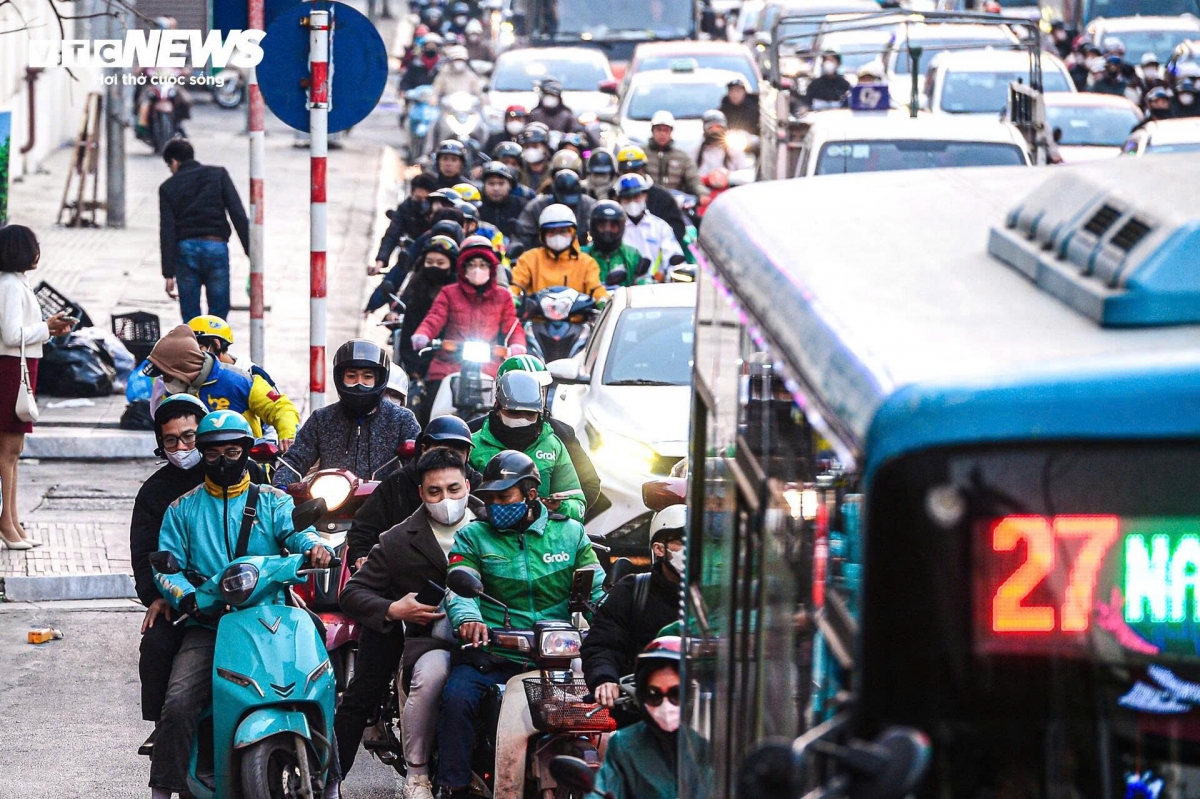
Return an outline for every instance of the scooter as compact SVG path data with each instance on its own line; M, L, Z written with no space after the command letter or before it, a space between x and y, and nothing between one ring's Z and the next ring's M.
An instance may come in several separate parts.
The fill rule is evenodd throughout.
M525 322L527 343L530 354L536 355L545 362L572 357L583 349L589 337L596 310L596 304L593 298L567 286L550 286L525 299L522 305L522 318Z
M219 107L230 110L238 108L245 99L247 91L247 82L242 70L231 65L227 65L218 72L216 76L219 82L214 83L211 90L214 101Z
M199 799L231 799L235 797L315 797L321 794L333 758L335 687L329 655L308 612L279 603L281 593L321 570L304 568L304 556L248 556L237 559L217 575L207 577L182 569L172 553L160 550L149 557L154 568L163 575L184 573L196 587L197 609L206 616L220 615L214 661L213 704L200 721L194 741L187 787ZM293 519L304 512L298 508Z
M493 361L507 359L509 352L507 346L501 345L494 346L482 341L461 342L448 340L434 340L420 354L439 350L461 361L460 371L447 376L441 383L430 410L430 418L455 415L467 422L482 415L492 408L494 400L494 377L483 372L483 366Z
M407 103L406 115L403 121L407 131L408 162L415 162L424 155L430 128L437 120L440 112L434 101L434 93L431 85L422 85L405 92Z
M179 131L175 121L178 92L177 85L169 80L175 77L175 71L166 69L151 69L146 72L150 77L143 96L144 105L139 114L139 125L136 130L139 139L153 147L156 154L161 155L166 145Z

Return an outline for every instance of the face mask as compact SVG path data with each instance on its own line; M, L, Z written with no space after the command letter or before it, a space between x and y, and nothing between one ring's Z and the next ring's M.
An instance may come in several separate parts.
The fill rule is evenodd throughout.
M248 448L244 448L241 457L235 461L223 456L214 463L203 461L205 476L215 485L226 488L236 485L243 477L249 454Z
M512 529L524 519L528 511L527 503L521 500L520 502L503 504L499 503L492 503L488 505L489 516L494 527L501 529Z
M555 253L564 251L570 247L573 237L568 234L558 234L554 235L549 235L545 236L546 246Z
M587 179L587 183L590 188L598 191L608 189L614 183L614 177L611 175L590 175Z
M1184 106L1189 106L1193 104L1194 100L1194 95L1190 93L1180 93L1177 97L1179 103Z
M468 21L468 18L464 16L456 16L454 19L456 25L460 27L465 27Z
M175 394L186 393L190 386L187 382L174 378L164 377L163 380L165 388L168 394Z
M529 164L537 164L542 162L546 156L540 147L531 147L529 148L525 148L522 152L522 157L525 162Z
M189 470L198 464L202 459L201 452L194 448L189 450L182 450L174 452L165 452L165 457L170 463L178 468L185 470Z
M622 206L628 216L632 219L640 218L646 209L646 205L645 201L633 201L626 203L622 203Z
M678 574L682 576L684 572L685 564L685 555L682 549L677 551L668 550L668 561L671 568Z
M829 76L835 74L837 69L837 64L830 61L826 61L822 63L822 74Z
M1148 80L1153 80L1157 79L1158 75L1158 67L1145 67L1143 70L1144 77Z
M461 73L465 72L467 65L464 61L452 61L450 65L451 71L457 73Z
M545 108L552 109L559 107L560 103L560 98L553 95L545 95L542 99L542 104Z
M434 48L426 48L424 51L425 58L430 59L437 57L437 50Z
M436 503L424 503L431 517L438 523L449 526L457 523L463 518L468 502L468 496L457 499L448 498Z
M474 286L482 286L488 283L490 279L490 269L475 267L467 270L465 274L467 282Z
M436 285L442 286L451 284L456 280L453 270L434 267L427 267L423 270L423 274L427 276L430 282Z
M516 429L526 428L536 423L537 420L533 420L520 418L512 418L504 414L499 414L500 422L506 427Z
M505 129L511 135L516 135L522 132L525 128L525 123L515 120L506 122Z
M1098 57L1093 57L1086 60L1085 64L1090 72L1097 72L1103 69L1104 63L1102 58Z
M680 725L681 712L679 706L673 703L667 698L657 707L647 707L648 714L663 732L671 733L676 732Z

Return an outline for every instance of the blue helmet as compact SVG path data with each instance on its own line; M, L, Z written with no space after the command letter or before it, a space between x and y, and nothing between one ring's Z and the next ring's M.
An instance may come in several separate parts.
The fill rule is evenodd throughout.
M620 198L626 198L649 192L650 184L649 179L638 173L629 173L621 177L618 181L615 187L616 194Z
M207 414L201 421L197 429L197 447L202 449L209 445L231 443L244 440L252 443L254 439L253 431L246 419L239 413L229 410L218 410Z

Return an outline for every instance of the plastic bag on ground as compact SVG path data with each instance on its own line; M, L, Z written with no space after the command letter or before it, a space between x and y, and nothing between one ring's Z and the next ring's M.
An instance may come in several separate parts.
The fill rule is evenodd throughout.
M108 353L97 341L74 332L65 337L52 338L43 348L43 355L39 365L37 394L58 397L91 397L104 396L112 393L116 372Z

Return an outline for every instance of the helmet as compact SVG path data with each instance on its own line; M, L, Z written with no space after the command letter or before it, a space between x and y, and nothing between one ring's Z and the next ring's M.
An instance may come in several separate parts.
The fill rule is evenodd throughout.
M539 85L539 89L542 95L546 95L561 96L562 92L562 85L557 79L551 78L546 78L541 81Z
M459 60L464 61L468 61L468 51L463 45L452 45L444 49L444 54L447 59L451 61Z
M724 113L719 110L712 109L703 113L701 118L702 122L702 129L706 131L711 127L718 125L724 129L728 129L728 122Z
M493 159L499 161L504 158L521 159L522 150L521 145L516 142L510 141L506 141L498 144L491 153Z
M1103 41L1103 46L1106 53L1114 54L1123 56L1127 50L1122 40L1116 37L1109 37Z
M616 159L619 170L623 173L640 169L646 166L647 161L647 157L643 149L637 145L627 145L618 150Z
M485 164L482 174L482 178L485 182L490 177L500 177L505 179L515 186L516 180L508 166L499 161L492 161Z
M549 144L549 128L544 124L539 122L535 122L528 125L524 131L520 134L520 141L522 145L527 146L535 144Z
M1141 58L1140 65L1144 66L1152 64L1157 65L1159 61L1156 55L1152 52L1145 52Z
M635 173L631 173L622 176L617 182L615 189L618 197L622 199L635 196L649 192L650 185L649 180L640 174Z
M464 31L467 35L478 34L483 34L483 27L481 22L477 19L472 19L467 24Z
M678 670L682 659L681 654L681 638L677 636L660 636L649 643L637 657L635 668L635 681L638 694L641 695L646 689L646 682L652 673L663 667L673 667Z
M407 398L410 388L410 381L408 376L404 369L392 369L389 374L386 391L398 394L403 398Z
M577 132L570 132L564 134L560 140L559 145L559 150L563 151L565 147L569 146L574 147L581 152L586 148L586 144L581 133Z
M749 89L747 82L741 75L730 78L726 85L727 89L735 86L739 86L748 91Z
M228 410L217 410L205 415L198 426L196 435L198 448L202 449L208 446L212 445L244 441L253 442L254 438L250 425L242 415L234 411Z
M1149 90L1144 97L1145 102L1148 104L1153 101L1158 100L1171 100L1171 93L1165 87L1156 87Z
M614 157L609 151L601 149L596 149L590 155L587 161L586 172L590 175L594 174L599 175L611 175L615 173L616 169L616 163Z
M490 458L483 472L481 484L473 490L478 493L497 492L506 490L524 481L530 481L534 485L541 485L541 476L532 459L525 453L513 450L505 450Z
M567 205L555 203L546 207L541 213L538 220L539 230L543 232L550 229L577 227L577 220L575 214Z
M466 161L466 148L460 141L453 139L442 140L436 151L435 157L440 157L444 155L449 155L458 157Z
M549 168L552 175L562 170L570 170L579 175L583 170L583 162L579 154L571 150L560 150L554 154L549 163Z
M463 241L459 251L458 264L460 271L470 258L483 257L493 267L498 266L500 260L492 241L482 235L473 235L468 237Z
M431 25L435 25L441 22L444 15L442 9L437 6L429 6L423 13L424 19Z
M424 38L423 45L426 46L432 45L435 47L440 47L443 43L443 37L439 34L435 32L429 32ZM440 19L441 14L439 9L432 9L437 11L437 15Z
M202 419L209 413L208 409L200 399L190 394L184 393L165 396L152 416L157 433L166 422L183 415L194 415Z
M463 214L464 220L473 220L477 223L481 220L477 205L462 200L456 207Z
M554 176L552 183L552 193L556 201L571 206L577 204L582 194L582 186L577 173L569 169L563 169Z
M446 255L450 260L452 264L456 262L459 254L459 245L451 237L444 235L432 235L425 243L422 247L418 257L424 256L426 253L435 252Z
M665 126L673 129L675 126L675 118L669 110L660 110L653 113L650 123L651 128L659 126Z
M188 323L189 328L194 332L198 340L202 340L206 338L216 338L225 342L226 346L232 345L234 341L232 328L225 320L213 315L203 315L192 318Z
M450 416L440 416L429 421L420 439L420 446L424 449L439 445L460 444L469 449L475 447L468 424L458 417Z
M867 77L871 77L878 80L882 78L885 73L885 68L881 59L874 59L859 67L856 74L860 82Z
M453 189L442 188L429 193L427 199L431 201L435 200L439 200L453 207L461 198Z
M836 45L832 45L825 48L822 52L822 58L832 58L840 64L842 59L840 47Z
M479 191L473 184L464 182L453 186L453 190L459 194L461 198L469 203L477 203L483 200Z
M520 371L511 371L496 381L495 398L496 407L502 410L543 412L543 397L540 383L531 373Z
M505 111L505 119L521 117L526 117L528 113L527 109L523 106L519 105L509 105Z
M1120 55L1113 54L1109 54L1105 59L1106 65L1116 66L1120 66L1123 64L1123 60Z
M364 415L373 411L377 408L386 388L391 365L391 358L379 345L364 339L351 339L340 346L334 355L333 368L334 383L342 405L348 410L360 415ZM368 388L361 385L348 387L343 384L343 376L346 368L369 368L375 370L376 376L374 385Z
M617 202L610 200L603 200L596 203L589 216L591 237L604 245L614 246L622 240L627 217L624 211ZM598 228L600 221L610 221L618 223L619 227L615 240L609 241L607 236L602 236Z
M456 16L463 15L470 15L470 7L468 3L460 0L452 5L452 14Z
M450 219L444 219L434 223L429 232L430 236L445 236L451 239L456 245L461 242L464 235L462 225L457 221Z
M542 387L548 386L554 381L543 361L538 356L527 354L512 356L506 359L497 370L496 376L497 380L510 372L524 372L532 374Z
M675 504L668 507L656 513L651 520L650 531L650 543L665 543L670 541L682 539L687 520L687 506L683 504Z

